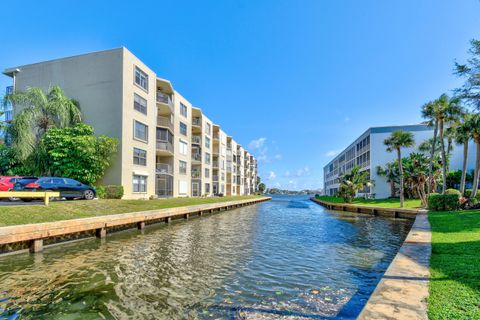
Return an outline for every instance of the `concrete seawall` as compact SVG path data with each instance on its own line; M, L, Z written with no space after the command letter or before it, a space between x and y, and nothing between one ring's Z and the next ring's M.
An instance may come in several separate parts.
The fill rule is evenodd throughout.
M146 224L161 223L159 222L169 223L174 219L187 219L191 216L195 215L200 216L204 214L228 210L259 203L270 200L270 197L263 197L259 198L188 206L136 212L92 217L51 222L0 227L0 246L4 247L9 246L15 248L15 244L20 249L27 247L31 253L43 251L44 243L47 239L50 243L56 243L55 239L65 236L70 236L79 234L94 235L99 238L104 238L108 232L123 229L133 228L144 229Z

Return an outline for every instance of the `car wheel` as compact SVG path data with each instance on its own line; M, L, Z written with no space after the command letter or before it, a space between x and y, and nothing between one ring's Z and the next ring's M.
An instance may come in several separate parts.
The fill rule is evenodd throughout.
M34 199L30 198L22 198L20 199L24 202L30 202Z
M95 193L91 190L85 190L83 194L84 199L89 200L93 200L95 197Z
M13 197L9 197L8 200L12 202L15 201L19 201L20 199L21 198ZM13 189L9 189L8 191L15 191Z

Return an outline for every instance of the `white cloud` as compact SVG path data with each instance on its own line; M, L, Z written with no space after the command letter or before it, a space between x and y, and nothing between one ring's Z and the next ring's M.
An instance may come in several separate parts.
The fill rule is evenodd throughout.
M276 179L276 175L275 172L271 171L270 170L269 175L267 179L270 180L272 180Z
M344 122L349 122L350 120L350 119L347 115L344 119Z
M341 150L332 150L328 151L325 155L328 157L333 157L337 155Z
M255 140L252 140L248 145L250 150L256 150L261 149L263 148L265 143L267 140L267 138L263 137L259 138Z
M282 155L281 154L277 154L273 157L277 160L281 160L282 159Z
M284 174L285 177L290 177L291 174L290 171L287 170Z

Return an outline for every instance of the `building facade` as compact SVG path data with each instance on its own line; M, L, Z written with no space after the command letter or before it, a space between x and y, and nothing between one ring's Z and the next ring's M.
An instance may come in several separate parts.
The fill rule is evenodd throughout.
M383 141L390 136L392 132L398 130L410 132L414 135L415 146L411 148L406 148L402 149L402 157L406 157L413 152L419 152L418 147L421 143L433 137L433 128L422 124L417 125L394 126L384 127L373 127L368 129L332 160L324 167L324 189L325 195L333 195L337 194L339 186L339 178L343 173L348 172L356 165L360 166L362 171L367 171L370 177L374 182L374 186L366 189L359 192L358 196L367 196L380 199L387 198L391 196L390 186L384 177L377 174L377 166L383 167L389 162L396 160L396 153L387 152ZM450 170L462 169L463 147L454 145L451 153L450 162ZM469 148L469 157L468 168L473 169L474 163L474 145Z
M4 74L12 78L13 82L12 91L23 91L30 87L39 87L46 90L55 85L60 86L68 96L79 102L84 121L93 127L97 135L104 134L119 140L118 152L102 180L97 183L104 185L109 184L123 185L125 193L125 198L132 199L156 197L174 197L228 195L246 195L256 192L256 184L252 184L248 189L241 188L241 180L228 180L228 137L218 124L214 124L205 114L174 89L170 81L161 78L151 69L126 48L118 48L5 69ZM243 165L238 173L241 178L247 176L246 169ZM22 110L20 106L13 106L13 116ZM256 177L256 166L253 172L250 167L248 174Z

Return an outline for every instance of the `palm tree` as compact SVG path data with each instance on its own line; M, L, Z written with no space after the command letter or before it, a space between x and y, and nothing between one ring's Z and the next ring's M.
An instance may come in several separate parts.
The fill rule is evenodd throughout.
M395 184L399 182L398 180L399 178L398 166L397 166L396 162L389 162L384 166L386 167L377 166L376 171L377 169L377 173L379 176L383 176L387 179L386 180L390 185L390 187L391 197L395 197L396 191L396 189Z
M448 123L452 121L462 113L462 109L460 106L460 100L456 98L450 98L447 94L443 94L437 99L427 103L422 107L422 117L427 119L427 124L434 126L434 132L429 169L429 180L432 180L433 156L434 156L437 134L437 130L439 136L441 148L442 160L442 193L445 193L446 187L447 155L446 157L444 135L445 131L444 130L445 123ZM430 183L427 192L430 193Z
M339 195L343 197L345 202L351 203L353 199L359 191L364 189L373 185L373 181L369 177L369 172L365 170L366 171L361 171L361 166L357 165L349 172L345 173L339 177L340 183L339 189L338 191Z
M404 203L404 182L402 161L401 152L401 148L407 147L414 147L415 143L412 132L399 131L395 131L391 133L390 137L384 140L384 143L387 147L386 151L391 152L397 151L397 157L399 170L400 180L400 207L403 207Z
M46 94L41 88L31 87L24 92L15 92L5 97L5 100L12 103L17 110L21 110L15 117L9 129L12 139L12 147L18 160L23 161L29 157L39 145L40 140L48 129L52 127L63 128L71 126L81 122L81 113L78 103L65 95L61 88L57 86L53 86Z
M472 190L471 196L472 200L476 195L478 190L479 175L480 163L480 114L476 113L467 118L467 126L471 131L471 136L475 142L476 148L476 157L474 171L473 185Z
M427 205L427 195L425 191L425 186L428 185L428 170L429 160L427 156L422 153L418 153L412 152L408 158L402 159L405 179L405 183L413 193L417 195L420 199L424 207L428 206Z
M456 128L454 136L454 141L458 144L463 144L463 161L462 174L460 184L460 191L462 195L465 193L465 188L467 172L468 152L468 145L471 138L473 129L470 125L472 124L471 117L474 116L470 113L466 113L462 116L462 120Z

